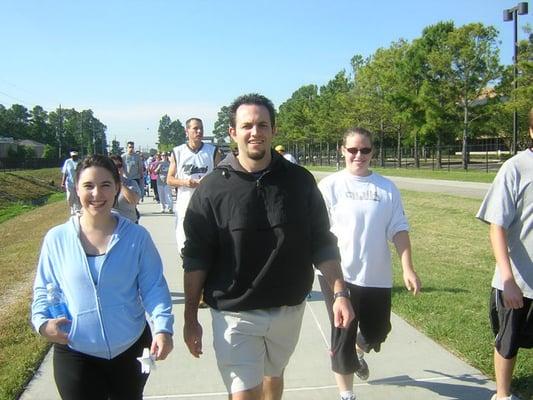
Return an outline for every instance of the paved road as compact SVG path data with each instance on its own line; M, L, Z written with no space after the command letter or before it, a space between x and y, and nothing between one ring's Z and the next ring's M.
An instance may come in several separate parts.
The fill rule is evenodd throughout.
M355 381L355 390L359 399L388 400L434 400L438 399L487 400L490 396L496 385L477 370L462 361L394 315L392 332L379 353L373 353L367 356L371 372L368 382ZM209 310L200 310L200 319L204 328L204 355L198 360L189 355L181 339L183 307L183 295L182 274L178 261L173 234L174 218L167 214L159 214L157 205L149 197L139 207L142 214L142 224L148 228L152 235L164 262L165 274L171 289L176 319L175 328L175 349L168 359L159 363L157 369L152 373L145 390L145 399L200 399L211 400L227 398L217 371L211 341L211 332ZM286 380L285 400L316 400L337 399L338 395L333 377L329 369L328 352L329 324L318 284L315 282L312 295L307 304L299 343L285 374ZM22 396L21 400L50 400L59 399L52 376L51 358L49 354Z

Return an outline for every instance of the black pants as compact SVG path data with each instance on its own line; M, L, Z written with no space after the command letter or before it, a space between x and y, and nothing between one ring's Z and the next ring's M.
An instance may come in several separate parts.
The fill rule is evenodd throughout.
M142 400L142 393L149 374L141 374L141 365L136 358L141 356L145 347L150 348L152 337L148 324L142 335L129 349L110 360L91 356L73 350L64 345L55 344L53 357L54 377L60 395L63 400Z
M319 280L331 325L331 355L332 371L345 375L354 373L359 367L359 363L356 351L356 343L366 354L372 350L379 352L381 346L391 329L390 317L391 309L391 288L360 287L346 282L346 285L350 291L350 300L356 316L348 328L343 329L334 327L332 308L333 302L333 291L323 276L319 276Z
M152 179L150 180L151 186L152 191L153 190L154 194L154 198L156 201L160 201L159 200L157 185L157 179Z

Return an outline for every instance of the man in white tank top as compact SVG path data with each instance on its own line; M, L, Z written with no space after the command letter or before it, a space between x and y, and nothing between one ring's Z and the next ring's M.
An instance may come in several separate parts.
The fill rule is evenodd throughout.
M178 248L180 254L185 240L185 236L183 228L183 221L190 198L192 194L202 178L211 171L220 161L221 155L216 146L214 145L202 142L203 136L203 124L201 119L197 118L191 118L186 121L186 127L187 142L174 148L171 155L170 161L170 165L167 177L167 184L177 188L177 197L175 209L176 215L176 237Z

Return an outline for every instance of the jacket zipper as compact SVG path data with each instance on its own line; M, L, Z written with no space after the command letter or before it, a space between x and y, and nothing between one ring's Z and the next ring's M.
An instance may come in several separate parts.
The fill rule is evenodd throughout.
M97 312L101 326L104 342L107 349L108 358L111 360L112 354L103 319L101 302L99 292L99 288L97 284L95 284L90 271L86 255L80 240L78 239L79 246L81 250L84 255L84 261L86 272L92 284L94 291L96 299L97 305ZM101 277L103 273L104 267L109 253L114 246L115 242L114 234L113 234L105 254L104 259L102 263L102 267L98 276L97 282L100 282Z

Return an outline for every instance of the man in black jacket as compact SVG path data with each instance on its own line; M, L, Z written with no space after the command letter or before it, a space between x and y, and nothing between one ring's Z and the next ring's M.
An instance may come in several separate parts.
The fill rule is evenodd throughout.
M186 240L183 252L185 303L184 340L193 356L199 357L202 352L202 329L197 319L198 301L203 290L205 300L212 312L214 343L218 366L231 399L238 400L280 399L283 391L283 372L297 343L307 295L311 289L314 275L313 264L320 270L335 292L333 310L337 327L346 327L354 317L342 276L336 239L330 231L327 211L312 175L305 169L289 162L271 149L272 138L275 133L275 110L271 101L257 93L238 97L230 107L230 135L238 147L238 155L229 154L212 173L206 176L191 198L184 222Z

